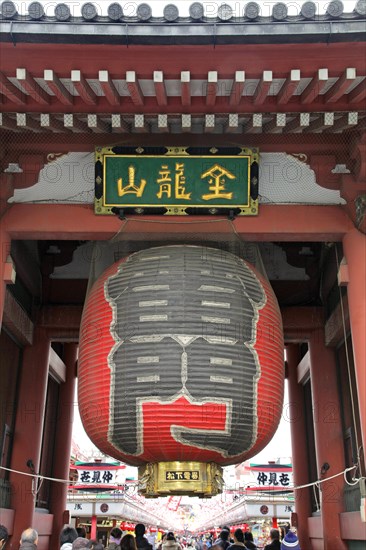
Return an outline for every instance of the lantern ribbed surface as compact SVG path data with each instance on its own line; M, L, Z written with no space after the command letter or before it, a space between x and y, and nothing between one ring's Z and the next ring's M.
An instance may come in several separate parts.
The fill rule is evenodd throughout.
M110 456L136 466L147 462L186 461L215 462L222 465L238 463L256 454L266 446L276 430L282 412L284 372L282 324L277 301L269 284L252 266L233 254L217 249L194 246L177 245L148 249L135 253L110 267L95 283L86 300L81 326L79 360L79 408L86 432L97 447Z

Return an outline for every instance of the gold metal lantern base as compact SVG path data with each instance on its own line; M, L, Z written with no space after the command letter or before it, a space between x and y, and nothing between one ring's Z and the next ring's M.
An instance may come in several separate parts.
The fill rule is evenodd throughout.
M138 473L139 477L139 493L143 495L147 498L154 498L162 496L177 495L197 496L203 498L211 497L222 492L223 486L223 472L221 467L215 463L187 462L173 461L175 462L169 462L149 463L143 466L139 467Z

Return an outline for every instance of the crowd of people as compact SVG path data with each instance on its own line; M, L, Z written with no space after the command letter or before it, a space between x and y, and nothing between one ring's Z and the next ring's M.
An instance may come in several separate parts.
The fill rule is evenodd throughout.
M186 546L185 550L228 550L257 550L252 533L239 528L234 531L232 538L229 527L224 527L215 541L211 538L190 541L189 545L181 545L172 531L165 533L155 549L145 536L145 526L140 523L135 526L135 534L128 533L124 534L120 528L115 527L111 530L107 548L100 541L87 539L85 530L82 526L77 528L67 525L61 530L59 541L59 550L79 550L83 549L102 550L183 550L182 546ZM289 527L287 530L271 529L270 534L270 541L263 550L301 550L297 536ZM21 535L19 550L37 550L38 534L34 528L27 528ZM0 550L5 549L5 545L8 539L8 530L0 524Z

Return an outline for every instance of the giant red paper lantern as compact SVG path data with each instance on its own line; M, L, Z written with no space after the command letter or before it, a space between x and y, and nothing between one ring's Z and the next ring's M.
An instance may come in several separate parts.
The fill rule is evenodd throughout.
M276 430L282 410L284 370L282 325L277 301L269 284L253 267L237 256L219 249L179 245L148 249L133 254L111 266L95 283L86 300L81 325L79 361L79 407L84 426L90 438L103 452L132 465L178 461L193 461L223 465L238 463L256 454L266 446Z

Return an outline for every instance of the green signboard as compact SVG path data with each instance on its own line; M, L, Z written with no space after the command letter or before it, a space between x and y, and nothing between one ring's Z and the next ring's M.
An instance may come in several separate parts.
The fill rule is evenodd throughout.
M181 148L165 148L165 154L149 154L149 150L138 149L138 153L122 147L96 148L96 190L95 213L100 214L115 213L119 211L140 213L179 214L201 213L214 214L224 211L235 211L236 215L245 214L256 215L257 211L258 182L257 171L253 177L252 171L253 163L257 167L258 154L249 149L240 149L238 154L223 154L217 149L208 150L206 154L196 154L195 149Z

